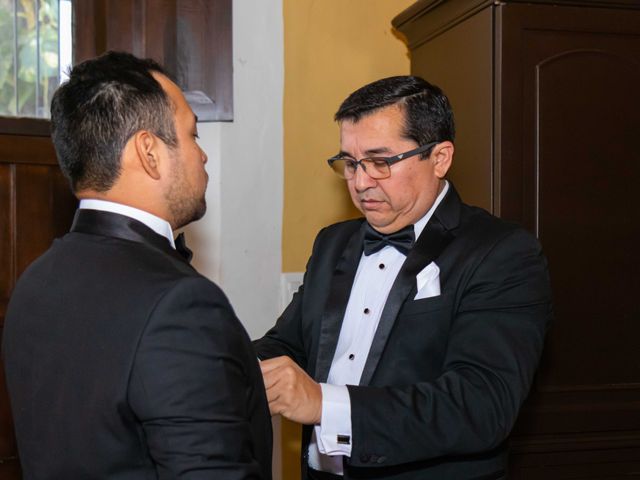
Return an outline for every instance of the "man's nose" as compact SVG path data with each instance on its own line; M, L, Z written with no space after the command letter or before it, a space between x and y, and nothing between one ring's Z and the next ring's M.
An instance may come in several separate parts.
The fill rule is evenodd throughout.
M357 191L363 191L376 185L376 180L372 179L366 171L364 165L360 164L355 170L353 179L354 185Z

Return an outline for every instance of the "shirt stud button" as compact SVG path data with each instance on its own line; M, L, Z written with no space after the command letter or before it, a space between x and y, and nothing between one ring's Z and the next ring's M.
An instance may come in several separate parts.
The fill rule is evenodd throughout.
M370 309L369 308L365 308L364 310L364 314L368 314L370 313Z
M385 267L386 266L382 263L381 263L378 265L379 269L383 270Z
M354 360L355 356L354 354L349 354L348 358L350 359L348 360Z

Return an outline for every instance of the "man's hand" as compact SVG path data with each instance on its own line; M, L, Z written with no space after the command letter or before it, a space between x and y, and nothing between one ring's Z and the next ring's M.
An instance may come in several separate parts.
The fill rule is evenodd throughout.
M303 424L319 424L321 420L322 408L322 391L320 385L316 382L290 358L285 355L260 362L270 409L272 415L279 414L290 420Z

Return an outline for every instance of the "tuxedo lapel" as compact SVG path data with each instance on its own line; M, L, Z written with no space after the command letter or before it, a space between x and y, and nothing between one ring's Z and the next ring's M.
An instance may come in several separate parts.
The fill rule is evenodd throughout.
M314 379L319 382L326 382L334 355L351 290L362 253L365 223L363 222L361 227L351 236L343 253L336 265L330 283L330 287L321 322L317 359L314 375Z
M456 227L459 221L460 199L450 183L449 191L436 210L409 253L393 284L383 310L365 365L360 381L360 385L368 385L377 367L394 324L400 310L416 283L416 276L423 268L436 259L449 243L453 237L450 230Z
M71 232L83 233L111 237L149 245L175 258L188 263L171 245L168 239L152 230L141 222L129 217L111 212L87 209L77 209L71 229Z

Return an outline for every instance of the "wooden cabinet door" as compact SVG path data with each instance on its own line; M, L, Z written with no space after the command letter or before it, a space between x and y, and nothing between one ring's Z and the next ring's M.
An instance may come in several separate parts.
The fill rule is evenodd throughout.
M513 437L514 455L514 478L618 478L640 472L640 304L636 296L640 288L640 211L637 206L640 163L638 144L640 129L640 11L562 6L508 4L496 7L498 80L500 138L495 174L498 180L499 215L522 223L539 236L549 262L554 296L555 320L548 335L544 356L532 394L522 413Z

